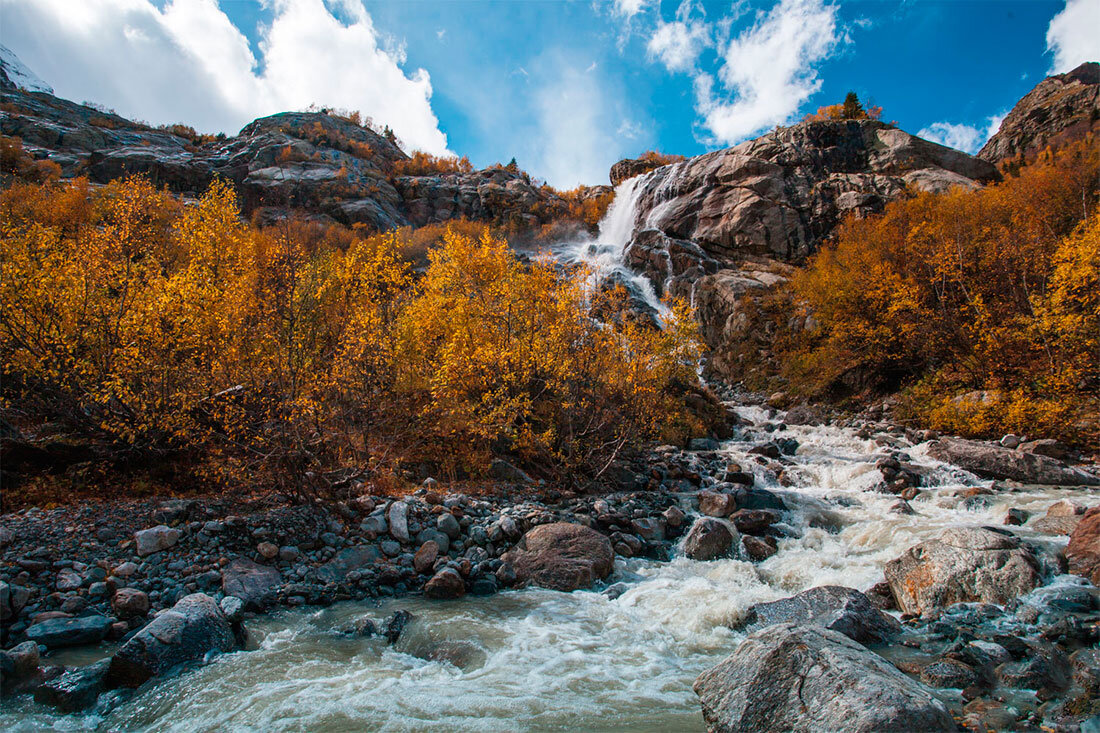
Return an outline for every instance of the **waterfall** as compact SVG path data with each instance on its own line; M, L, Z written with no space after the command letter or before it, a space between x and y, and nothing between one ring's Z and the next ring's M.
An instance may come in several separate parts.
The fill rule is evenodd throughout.
M638 201L643 189L642 182L645 176L637 176L620 183L615 190L614 198L599 225L599 234L595 240L589 238L568 244L562 253L566 261L585 265L591 270L590 285L594 287L609 279L620 283L658 314L665 314L668 310L658 297L652 284L647 278L632 271L625 263L625 253L631 243L638 212Z

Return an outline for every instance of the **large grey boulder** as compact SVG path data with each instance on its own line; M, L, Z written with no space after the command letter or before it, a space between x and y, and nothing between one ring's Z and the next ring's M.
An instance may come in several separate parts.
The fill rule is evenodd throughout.
M381 555L377 547L372 545L360 545L346 548L337 553L331 560L315 570L313 575L321 583L342 583L350 571L357 570L380 559Z
M100 615L90 615L77 618L52 618L32 625L26 631L27 638L51 649L97 643L105 638L113 620L108 617Z
M928 448L928 454L935 459L956 465L980 477L996 479L1008 479L1031 484L1074 486L1100 486L1100 477L1051 457L1005 448L996 444L957 438L945 438L931 443Z
M1002 605L1038 586L1041 581L1038 561L1030 548L1014 536L985 527L955 527L944 531L938 538L918 544L885 566L885 578L898 605L903 612L922 615L960 602L982 602Z
M64 713L71 713L86 709L94 705L100 693L104 691L104 680L110 664L110 660L104 659L86 666L70 669L58 676L48 680L35 688L34 697L36 702L54 707Z
M161 613L121 647L111 659L107 677L110 687L136 687L153 677L164 673L177 665L202 660L209 652L228 652L235 648L236 642L233 628L215 600L206 594L196 593L184 597L172 608Z
M531 584L562 591L570 591L591 586L595 581L605 579L613 571L614 555L611 544L607 537L583 525L559 522L539 526L527 531L515 547L503 556L502 560L513 565L519 584Z
M709 730L715 733L774 731L846 731L851 733L889 731L953 731L957 729L946 707L926 687L904 675L892 665L839 632L812 625L804 626L789 623L767 627L748 636L730 656L698 677L694 685Z
M867 596L855 589L838 586L819 586L785 599L767 603L756 604L750 608L744 622L747 630L753 631L780 623L815 624L841 633L857 642L868 644L885 642L900 631L900 625L895 619L876 608Z
M733 551L739 538L737 531L725 522L709 517L699 517L692 525L683 542L684 555L693 560L706 561L729 556Z
M137 554L142 557L162 551L175 545L180 537L180 530L163 525L138 531L134 533L135 546Z
M275 599L276 592L283 580L278 568L259 564L247 558L240 557L233 560L222 570L222 588L226 596L233 596L241 599L246 607L258 610L270 605Z

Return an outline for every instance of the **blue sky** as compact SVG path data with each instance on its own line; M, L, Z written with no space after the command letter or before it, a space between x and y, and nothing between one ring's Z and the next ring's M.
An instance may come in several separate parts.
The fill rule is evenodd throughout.
M97 102L150 122L185 121L202 130L234 132L253 117L311 103L361 109L382 123L391 124L408 147L467 154L477 166L516 157L524 168L560 187L605 182L611 162L650 149L692 155L732 144L841 99L850 88L884 109L884 117L906 129L971 151L979 148L1001 115L1047 73L1067 70L1083 60L1100 58L1100 0L757 0L737 2L618 0L85 0L0 0L0 40L63 96Z

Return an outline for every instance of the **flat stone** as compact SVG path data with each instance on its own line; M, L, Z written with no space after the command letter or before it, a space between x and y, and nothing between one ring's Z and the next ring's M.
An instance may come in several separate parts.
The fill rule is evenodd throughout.
M98 643L104 639L113 620L100 614L75 618L53 618L33 624L25 631L28 638L51 649L64 647Z

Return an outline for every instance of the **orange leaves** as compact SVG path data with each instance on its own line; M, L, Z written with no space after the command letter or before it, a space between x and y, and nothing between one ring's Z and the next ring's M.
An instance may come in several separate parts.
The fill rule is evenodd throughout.
M446 156L437 156L416 150L409 159L394 161L394 175L403 176L422 176L441 175L472 172L473 167L468 157Z

